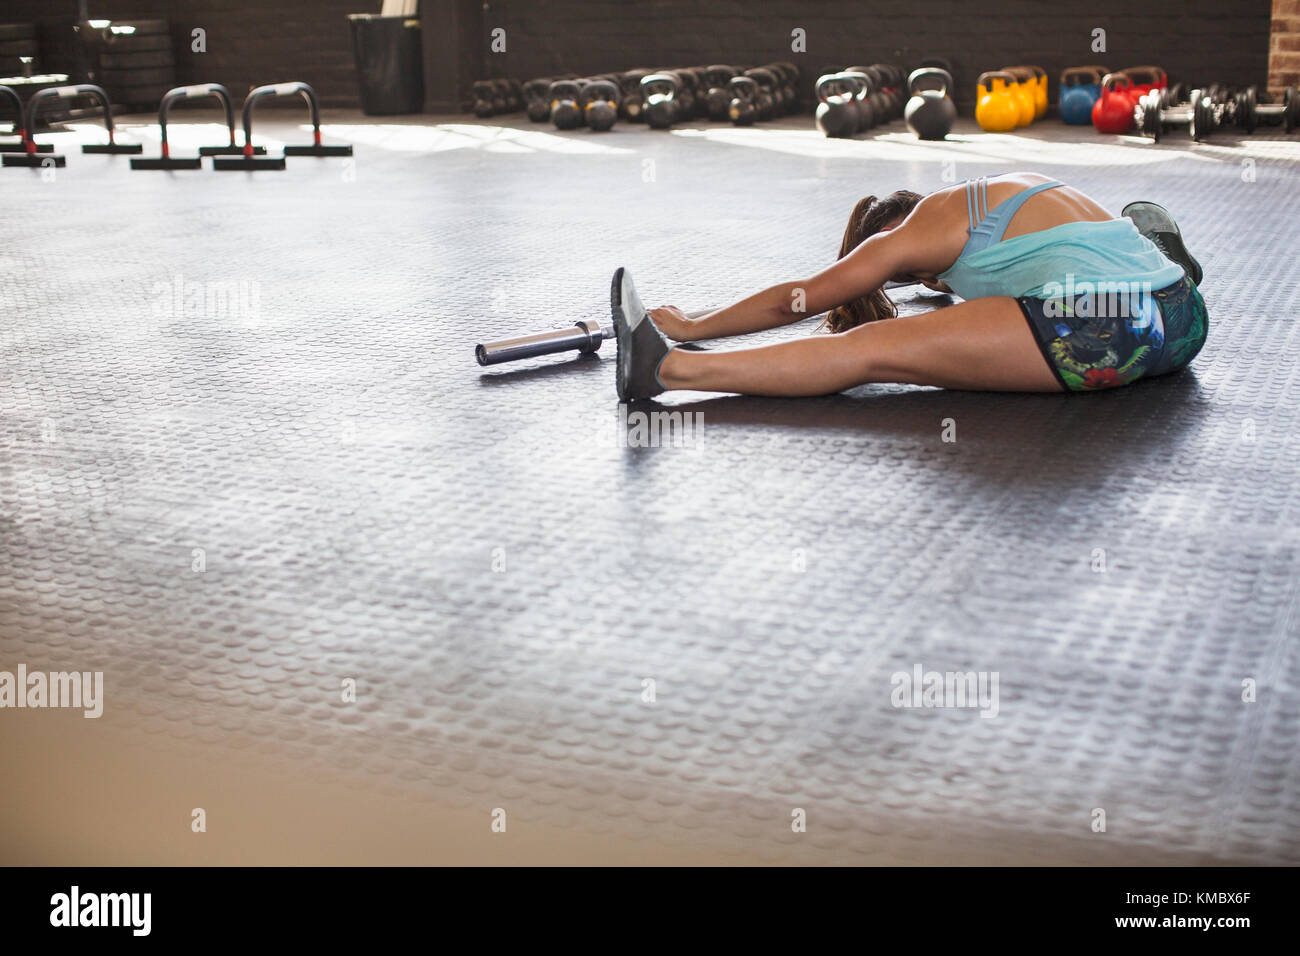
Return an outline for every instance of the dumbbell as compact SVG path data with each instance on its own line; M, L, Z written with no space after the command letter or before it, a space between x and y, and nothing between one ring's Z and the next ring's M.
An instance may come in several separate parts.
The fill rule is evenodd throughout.
M1237 94L1235 99L1237 126L1246 132L1251 133L1260 125L1282 125L1287 134L1293 133L1300 124L1300 94L1294 86L1285 89L1282 103L1259 103L1257 87L1252 86Z
M1193 89L1186 103L1169 102L1173 98L1157 88L1153 89L1139 98L1135 111L1136 126L1141 133L1156 142L1160 142L1166 129L1173 126L1186 125L1193 141L1202 142L1218 126L1222 115L1222 104L1216 104L1210 95L1200 89Z
M605 78L598 78L592 80L582 88L580 100L583 110L586 125L594 131L603 132L613 128L618 115L619 89L615 83Z

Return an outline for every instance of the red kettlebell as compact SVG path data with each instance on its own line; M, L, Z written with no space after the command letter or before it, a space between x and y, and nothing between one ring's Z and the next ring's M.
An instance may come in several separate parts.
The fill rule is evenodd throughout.
M1146 65L1126 68L1121 72L1129 77L1133 84L1131 89L1125 91L1134 106L1144 96L1154 90L1163 91L1167 85L1167 76L1164 70L1157 66Z
M1115 134L1128 132L1134 125L1134 100L1129 96L1133 86L1131 78L1123 73L1104 76L1101 86L1101 94L1092 109L1092 123L1099 132Z

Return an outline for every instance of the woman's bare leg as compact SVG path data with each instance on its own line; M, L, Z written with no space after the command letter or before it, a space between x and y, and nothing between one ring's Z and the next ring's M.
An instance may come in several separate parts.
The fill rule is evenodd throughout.
M903 383L973 390L1030 391L1061 391L1060 385L1044 358L1016 301L1009 297L991 297L964 302L924 314L870 323L837 335L821 335L770 346L719 352L670 351L659 369L659 378L667 388L790 397L832 394L865 383Z

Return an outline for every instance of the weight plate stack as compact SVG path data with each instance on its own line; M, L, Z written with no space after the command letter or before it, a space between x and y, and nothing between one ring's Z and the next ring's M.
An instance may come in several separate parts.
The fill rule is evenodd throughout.
M174 55L169 23L161 19L115 21L98 36L98 67L94 81L106 90L115 108L125 111L135 109L153 111L166 91L176 86Z
M30 76L40 73L39 64L39 49L35 24L0 24L0 77ZM26 58L31 58L29 63L22 62Z
M1211 130L1213 121L1211 111L1211 107L1208 97L1201 95L1194 96L1193 114L1190 131L1194 141L1199 143L1208 137Z
M1256 87L1251 87L1237 94L1236 101L1236 117L1238 127L1247 134L1253 133L1257 125L1257 115L1255 110L1257 103Z

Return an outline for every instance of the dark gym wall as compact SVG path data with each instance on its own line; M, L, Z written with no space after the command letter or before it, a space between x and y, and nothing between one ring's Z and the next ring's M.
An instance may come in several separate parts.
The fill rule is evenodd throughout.
M1100 61L1114 68L1147 63L1162 64L1176 81L1266 84L1272 0L1097 0L1072 4L1040 0L828 0L822 3L768 0L423 0L422 13L429 109L445 109L460 101L472 80L489 74L525 78L569 71L582 74L646 66L791 60L803 67L807 84L822 66L893 59L907 65L929 52L949 56L957 66L959 103L972 103L974 79L981 70L1027 61L1042 65L1054 78L1067 65ZM257 84L291 79L307 80L328 106L357 106L347 12L378 12L381 0L89 0L90 15L103 18L166 17L174 24L178 82L220 81L240 93ZM51 58L75 17L76 0L0 0L0 22L41 21ZM193 26L207 30L208 53L190 53L189 36ZM807 53L790 53L790 32L797 26L807 31ZM506 29L506 53L489 53L490 31L497 26ZM1090 48L1094 28L1107 30L1107 53L1094 55Z
M220 82L241 96L253 86L299 78L311 84L325 106L356 107L358 99L347 13L379 11L380 0L88 0L88 10L91 18L124 20L150 18L166 18L172 26L178 83ZM40 26L44 70L73 73L71 29L77 18L77 0L0 0L0 22L37 22ZM191 31L197 27L206 31L207 53L191 52Z
M1141 64L1161 64L1176 81L1266 84L1272 0L1091 0L1087 4L1033 0L865 0L814 3L791 0L653 0L634 4L620 0L490 0L483 9L485 35L494 27L506 28L507 52L485 54L485 68L495 75L526 77L566 72L585 74L635 67L791 60L802 68L807 84L823 66L895 60L908 67L929 53L947 56L956 66L959 102L973 104L975 79L981 71L1025 62L1042 65L1054 80L1065 66L1100 62L1114 69ZM807 53L791 54L791 30L806 30ZM1107 53L1092 53L1092 30L1106 29Z

